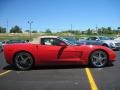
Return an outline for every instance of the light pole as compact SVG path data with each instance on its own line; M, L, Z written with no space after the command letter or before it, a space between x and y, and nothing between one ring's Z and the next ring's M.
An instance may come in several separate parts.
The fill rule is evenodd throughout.
M30 32L29 30L30 37L30 41L31 39L31 24L34 22L32 21L28 21L28 23L30 26Z
M71 31L72 29L72 24L70 25L71 27Z
M96 24L96 32L98 35L98 26ZM100 32L100 34L101 34L101 33Z
M6 33L8 33L8 18L6 21Z

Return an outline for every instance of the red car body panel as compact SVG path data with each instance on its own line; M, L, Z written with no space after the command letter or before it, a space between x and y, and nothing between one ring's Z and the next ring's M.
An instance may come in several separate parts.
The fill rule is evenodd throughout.
M22 51L29 52L33 57L35 61L35 65L41 64L42 63L59 62L76 62L84 64L88 64L89 60L89 58L92 52L96 50L101 50L105 51L108 55L109 60L111 61L115 61L116 57L116 56L115 52L110 49L106 47L101 46L89 45L74 46L70 45L72 46L52 46L48 45L32 44L28 43L30 44L23 43L25 44L8 44L4 45L4 53L6 60L7 63L10 64L14 64L14 57L16 54L17 53Z

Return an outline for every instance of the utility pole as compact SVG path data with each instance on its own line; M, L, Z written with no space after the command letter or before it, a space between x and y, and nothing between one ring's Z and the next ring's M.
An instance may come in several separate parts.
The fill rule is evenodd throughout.
M8 33L8 18L6 21L6 33Z
M98 35L98 26L96 24L96 31Z
M31 39L31 26L33 22L34 21L28 21L28 23L30 26L29 35L30 33L30 41Z
M72 23L71 25L71 32L72 30Z

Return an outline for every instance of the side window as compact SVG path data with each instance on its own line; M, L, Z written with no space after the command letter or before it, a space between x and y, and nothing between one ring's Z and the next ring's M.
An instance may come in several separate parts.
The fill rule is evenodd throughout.
M86 40L93 40L93 37L90 37Z
M93 36L93 40L96 40L98 38L94 37Z
M96 40L98 38L94 37L90 37L89 40Z
M49 38L42 38L41 40L41 44L44 45L52 45L53 40Z
M54 38L51 45L59 46L62 41L61 41L58 39Z
M41 43L42 45L46 45L50 44L49 41L49 39L45 38L41 38Z
M90 40L90 38L85 39L88 40Z
M41 44L44 45L52 45L59 46L61 42L64 43L58 39L54 38L42 38L41 40Z

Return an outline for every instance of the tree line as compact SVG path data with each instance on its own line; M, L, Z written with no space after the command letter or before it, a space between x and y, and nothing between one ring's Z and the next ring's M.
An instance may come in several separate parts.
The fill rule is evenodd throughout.
M22 28L20 28L20 27L16 25L17 26L12 27L9 31L8 33L23 33ZM7 29L0 26L0 33L7 33ZM33 30L32 33L37 33L37 30ZM30 32L30 30L25 30L25 32Z
M84 34L90 35L95 34L100 34L98 35L107 34L120 34L120 27L117 27L117 29L113 29L110 27L100 27L102 28L90 29L90 28L84 31L76 30L66 30L59 32L56 33L70 33L75 35ZM12 27L9 31L9 33L23 33L22 28L20 28L20 27L16 25L17 26ZM6 28L0 26L0 33L4 33L8 32ZM35 30L31 30L33 31L27 30L24 31L26 32L30 33L29 32L33 33L37 33L39 31ZM46 33L51 33L52 35L52 31L49 29L47 29L43 32Z
M117 29L113 29L110 27L100 27L102 28L98 28L95 30L88 28L90 29L86 30L86 34L90 35L89 34L91 35L92 34L97 34L101 35L102 34L119 34L120 32L120 27L117 27ZM84 33L84 32L83 31L83 33Z
M17 26L12 27L9 32L10 33L22 33L22 30L19 26L15 25ZM7 33L7 29L3 27L0 26L0 33Z

